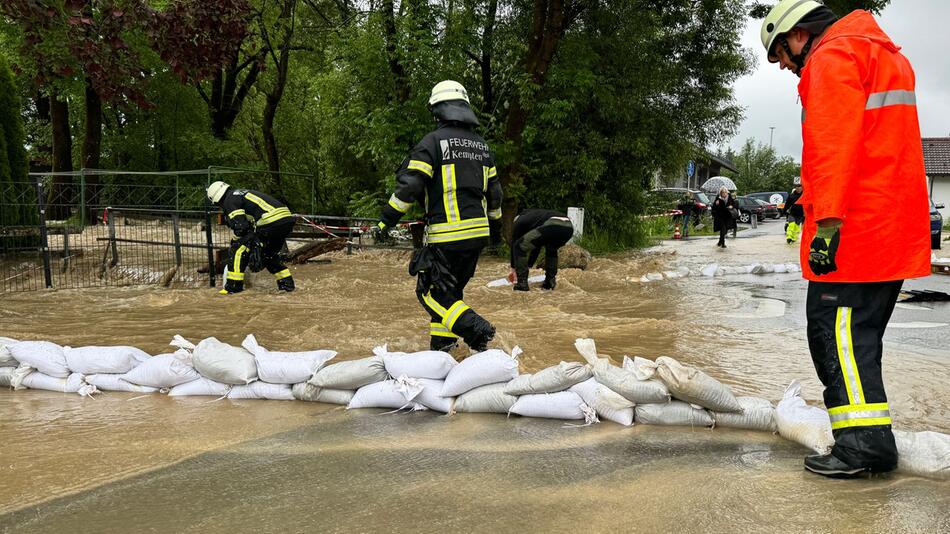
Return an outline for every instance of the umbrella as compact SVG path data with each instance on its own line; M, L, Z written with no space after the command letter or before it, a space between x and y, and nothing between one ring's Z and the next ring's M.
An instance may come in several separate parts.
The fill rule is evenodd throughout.
M701 187L701 190L712 193L718 193L722 187L726 187L729 191L735 191L737 188L734 182L729 178L722 176L716 176L708 179Z

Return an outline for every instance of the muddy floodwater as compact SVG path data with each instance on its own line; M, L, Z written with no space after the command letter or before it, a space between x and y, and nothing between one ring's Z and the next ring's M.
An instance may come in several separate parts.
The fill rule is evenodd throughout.
M3 390L0 399L0 532L235 532L676 531L950 532L950 483L895 474L856 481L831 481L803 472L804 447L766 433L605 423L572 429L559 422L496 415L419 413L391 415L313 403L106 393L94 399L48 392ZM672 243L646 251L595 259L588 270L562 270L556 291L520 293L484 285L508 273L505 261L484 257L464 299L497 326L496 347L522 347L522 373L579 358L572 345L576 337L593 337L600 352L620 362L623 355L674 356L729 384L737 395L758 395L777 402L791 379L802 379L806 399L819 404L822 392L809 358L804 332L804 283L798 274L746 275L640 283L643 274L685 266L695 268L711 261L737 266L759 261L796 261L797 252L773 234L733 239L725 252L703 239ZM131 344L155 354L171 351L167 344L176 333L196 342L210 335L235 345L252 332L263 346L276 350L335 349L342 360L368 356L377 344L408 352L428 347L428 320L415 299L405 252L330 254L331 263L293 267L298 292L278 295L266 273L253 276L248 292L223 298L210 289L113 288L1 294L0 335L21 339L47 339L64 345ZM896 428L950 432L950 327L924 330L888 329L884 358L890 404ZM892 322L950 324L950 302L896 309Z

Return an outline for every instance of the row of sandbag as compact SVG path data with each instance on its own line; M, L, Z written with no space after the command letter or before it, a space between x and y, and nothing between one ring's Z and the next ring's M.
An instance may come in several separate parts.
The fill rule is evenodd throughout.
M694 269L684 266L673 271L653 272L640 276L639 281L645 283L669 279L676 279L694 276L716 277L730 275L755 274L761 275L770 274L801 273L801 267L796 263L766 263L757 263L741 266L722 266L717 263L712 263L704 265L698 269Z

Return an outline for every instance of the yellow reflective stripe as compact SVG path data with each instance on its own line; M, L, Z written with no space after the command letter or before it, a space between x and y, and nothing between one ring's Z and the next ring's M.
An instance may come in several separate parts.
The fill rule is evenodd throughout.
M278 208L277 210L264 214L261 218L257 223L257 226L261 226L266 225L279 220L292 216L292 214L288 208Z
M239 216L245 215L246 213L244 209L238 209L229 213L228 216L229 219L233 219Z
M456 222L438 223L428 225L428 230L430 234L435 233L443 233L480 227L489 225L487 217L478 217Z
M501 207L496 209L488 211L488 218L491 220L496 220L501 218L502 216L502 211Z
M392 194L388 202L388 204L400 213L404 213L408 211L411 207L412 203L402 201L394 194Z
M855 405L864 405L864 396L857 365L853 353L853 344L851 330L851 320L853 308L848 307L838 307L836 315L836 341L839 363L844 378L850 404Z
M462 300L458 300L449 308L444 318L444 323L450 330L453 329L455 323L464 312L470 309Z
M293 276L292 275L289 269L285 269L277 273L274 273L274 278L278 280L286 278Z
M881 417L879 418L860 418L844 420L842 421L832 422L831 427L834 430L845 428L868 426L877 426L892 425L892 419L889 417Z
M488 177L489 168L483 166L483 192L487 192L489 175Z
M447 221L451 222L460 221L461 217L459 211L456 191L457 187L454 163L447 165L443 165L441 169L443 188L443 200Z
M235 253L234 263L234 267L236 274L241 274L241 280L243 278L243 270L241 265L241 261L243 258L243 253L249 250L247 247L242 245L237 250ZM229 275L231 274L229 270Z
M437 302L431 295L431 291L423 295L423 300L425 304L437 314L444 319L446 313L446 309Z
M265 201L256 195L252 193L246 193L245 198L250 201L259 206L263 211L268 212L273 211L278 208L276 208Z
M433 174L432 166L428 163L418 160L410 160L408 164L407 169L412 170L416 170L424 173L431 178Z
M873 404L850 405L845 405L831 408L828 410L829 416L838 416L842 414L846 414L858 412L879 411L884 411L889 410L888 403L871 403Z
M478 228L478 229L455 232L439 234L429 234L427 238L428 243L442 243L451 242L484 237L490 237L490 231L488 227Z
M457 338L458 336L452 333L446 326L441 323L430 323L430 335L433 336L444 337Z
M229 271L227 277L228 280L241 281L245 280L245 275L242 273L233 273Z
M493 166L488 169L488 177L489 179L493 178L497 176L497 171L496 167Z

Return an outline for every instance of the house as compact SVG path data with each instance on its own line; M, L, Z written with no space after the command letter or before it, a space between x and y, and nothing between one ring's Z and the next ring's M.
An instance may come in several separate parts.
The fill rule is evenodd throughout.
M932 137L922 139L925 170L928 182L928 191L934 203L943 203L946 207L940 211L946 221L950 216L950 137Z

